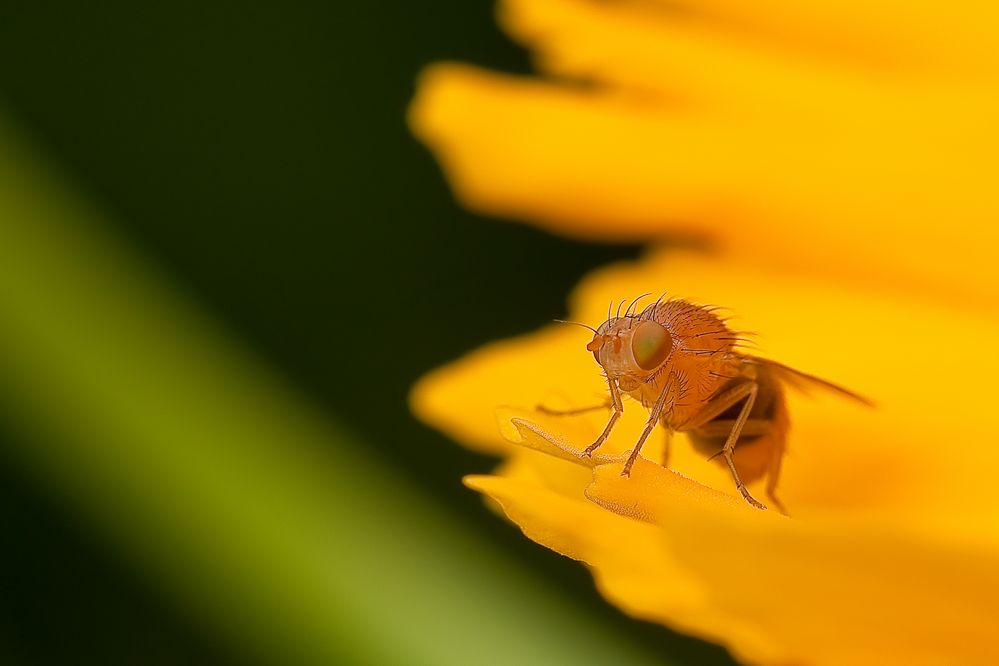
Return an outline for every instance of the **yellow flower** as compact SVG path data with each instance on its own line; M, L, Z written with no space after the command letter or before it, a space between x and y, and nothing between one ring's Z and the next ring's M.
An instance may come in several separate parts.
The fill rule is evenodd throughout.
M999 432L991 381L999 372L999 359L979 346L999 338L998 317L922 301L860 292L825 281L801 278L692 255L662 252L638 264L606 268L583 283L574 296L571 316L586 323L602 320L608 299L656 285L729 304L747 326L765 332L769 356L878 397L877 411L827 396L789 395L793 426L780 492L794 518L754 510L737 497L728 471L675 441L668 470L641 459L629 479L619 475L623 455L634 442L647 414L637 403L626 403L624 424L590 462L577 454L599 431L607 415L556 418L532 411L537 403L578 406L596 402L606 389L598 368L583 347L590 337L578 328L557 325L523 338L491 345L422 379L411 397L415 413L460 441L506 457L496 476L467 478L467 484L494 499L531 539L590 565L604 595L630 613L727 645L738 658L757 663L981 663L999 653L999 640L993 628L999 609L999 452L993 433ZM656 442L651 442L645 457L657 461Z
M536 222L552 230L597 239L645 239L680 233L710 237L726 252L801 271L834 269L839 279L890 286L909 285L971 301L999 301L999 263L993 260L999 240L999 189L994 186L999 110L999 6L987 2L935 3L868 0L742 3L731 0L596 2L588 0L508 0L501 4L502 25L536 52L539 67L554 78L542 80L502 75L463 65L441 64L426 71L410 117L414 131L436 151L460 199L472 208Z
M666 248L650 252L641 262L605 268L586 279L571 297L570 319L595 325L605 320L607 302L662 289L704 303L724 305L737 315L737 328L758 331L765 356L872 396L879 404L873 411L828 395L789 394L791 433L779 491L792 517L754 510L736 495L728 471L675 438L667 468L659 465L663 437L647 444L629 479L619 472L648 415L638 403L626 403L623 423L591 460L578 455L604 427L605 411L559 418L534 407L580 407L602 401L607 388L580 328L555 325L516 339L494 343L427 376L412 391L414 412L464 444L504 457L496 474L466 479L533 540L590 566L601 592L625 612L726 645L741 661L772 664L990 663L999 658L999 447L994 385L999 359L992 347L999 336L998 190L991 184L999 141L998 52L993 47L999 10L982 2L940 8L919 3L769 0L763 7L727 0L599 3L580 0L509 0L501 5L504 26L534 49L547 81L510 77L458 65L436 65L425 77L410 117L416 132L437 152L459 197L472 207L595 238L650 239L683 233L708 236L718 249L712 256Z

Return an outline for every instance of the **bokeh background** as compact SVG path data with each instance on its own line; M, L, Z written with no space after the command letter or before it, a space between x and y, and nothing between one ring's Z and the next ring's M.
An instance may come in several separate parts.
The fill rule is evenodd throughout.
M610 653L635 663L730 663L722 650L624 617L600 599L585 569L530 543L459 484L462 474L489 470L493 464L416 423L406 409L407 390L420 374L490 340L528 330L564 314L565 295L591 267L636 255L639 248L585 245L463 211L453 201L432 158L409 135L403 118L421 65L454 57L508 71L527 71L528 57L495 29L491 2L345 3L310 1L235 3L110 2L5 2L0 11L0 322L0 513L2 517L0 659L15 664L486 663L521 657L528 663L598 663ZM312 547L329 542L371 554L387 574L341 562ZM351 590L327 588L295 558L305 553L358 585ZM320 469L300 486L319 489L287 500L301 470ZM304 505L314 512L305 528L285 521ZM412 646L399 631L427 620ZM442 625L453 631L455 650L443 646ZM393 643L412 660L384 652ZM434 580L454 583L437 595ZM323 499L326 484L342 494Z

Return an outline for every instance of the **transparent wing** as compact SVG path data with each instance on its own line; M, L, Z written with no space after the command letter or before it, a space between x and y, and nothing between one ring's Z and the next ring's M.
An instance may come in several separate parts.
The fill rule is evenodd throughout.
M770 371L777 380L807 395L813 390L820 389L828 391L870 407L875 407L876 403L867 397L827 380L795 369L775 361L753 356L745 356L747 362L764 366Z

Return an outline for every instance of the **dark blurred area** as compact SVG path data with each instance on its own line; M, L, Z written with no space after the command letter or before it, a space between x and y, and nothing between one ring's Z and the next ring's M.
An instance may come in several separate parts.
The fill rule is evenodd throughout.
M407 389L420 374L486 341L528 330L564 313L565 296L589 268L637 253L637 248L583 245L465 212L454 203L432 158L408 133L403 118L420 66L439 59L461 59L510 71L528 71L528 57L496 29L489 2L377 3L136 3L114 1L103 3L7 2L0 9L0 90L3 105L19 127L119 226L117 230L256 351L379 448L377 454L466 515L467 525L559 583L576 603L590 605L626 633L685 662L719 658L722 651L625 618L598 598L586 571L531 543L490 514L458 482L463 473L489 470L493 462L470 453L414 422L406 407ZM0 502L4 532L1 648L10 663L215 664L244 661L159 598L43 489L22 477L9 463L0 469ZM0 439L14 437L0 424Z

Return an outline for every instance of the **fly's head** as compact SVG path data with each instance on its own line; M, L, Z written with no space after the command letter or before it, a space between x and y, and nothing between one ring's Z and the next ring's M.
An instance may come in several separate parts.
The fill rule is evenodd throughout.
M604 369L609 379L616 381L623 391L633 390L655 373L669 360L673 347L673 340L668 330L655 320L638 316L608 318L597 330L593 338L586 347Z

